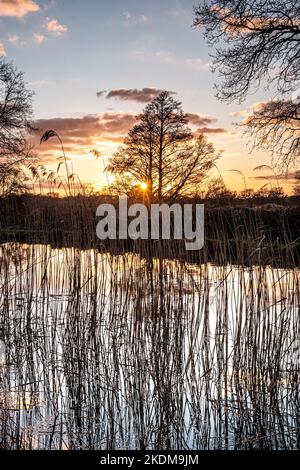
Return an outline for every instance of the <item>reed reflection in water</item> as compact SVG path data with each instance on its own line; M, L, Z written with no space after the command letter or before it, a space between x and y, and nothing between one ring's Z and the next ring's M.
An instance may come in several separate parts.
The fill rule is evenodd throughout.
M0 247L0 448L8 449L299 449L299 364L295 347L299 338L300 272L260 266L255 267L196 265L163 259L143 259L135 254L112 255L94 250L84 251L74 248L54 249L46 245L29 245L7 244Z

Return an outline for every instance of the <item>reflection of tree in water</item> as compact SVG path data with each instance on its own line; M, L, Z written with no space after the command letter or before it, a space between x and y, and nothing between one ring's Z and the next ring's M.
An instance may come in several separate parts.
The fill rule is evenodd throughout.
M22 260L22 269L14 270L10 251L8 257L2 249L1 280L3 286L1 326L6 346L6 365L3 377L6 395L18 399L20 407L1 406L1 448L71 448L112 449L116 448L169 449L218 449L297 448L299 371L290 367L289 348L297 334L297 307L300 295L296 272L264 268L220 267L207 265L197 266L168 260L159 256L142 259L132 253L116 256L72 249L56 250L41 246L22 251L22 256L16 255L21 248L15 245L15 260Z

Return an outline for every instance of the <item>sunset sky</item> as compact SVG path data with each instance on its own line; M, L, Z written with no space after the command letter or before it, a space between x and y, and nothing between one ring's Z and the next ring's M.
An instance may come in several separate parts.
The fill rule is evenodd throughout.
M257 188L263 186L267 180L254 178L262 174L252 171L255 166L270 163L270 155L256 151L250 155L245 139L233 123L240 121L248 108L271 97L262 90L240 105L230 105L218 102L214 95L214 83L217 78L211 73L209 51L201 32L192 28L194 0L0 0L0 53L24 72L29 87L35 92L34 103L34 115L38 126L44 129L54 129L60 134L65 144L68 155L74 163L74 169L83 181L95 183L97 187L106 182L102 160L95 160L89 152L93 147L101 151L106 162L135 121L135 117L158 90L166 89L176 93L176 97L182 101L184 111L190 113L193 130L202 129L215 144L216 148L224 150L219 166L226 182L236 189L243 189L243 178L227 171L235 167L248 175L247 186ZM43 152L42 161L48 165L55 163L58 149L53 140L51 146L41 148L37 146L38 152Z

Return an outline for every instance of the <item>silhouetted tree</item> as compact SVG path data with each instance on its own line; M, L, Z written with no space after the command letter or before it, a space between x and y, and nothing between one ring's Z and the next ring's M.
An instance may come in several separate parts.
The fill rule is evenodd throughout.
M300 171L297 171L295 174L295 179L296 181L293 187L293 195L299 197L300 195Z
M132 177L124 175L126 176L117 176L113 182L102 189L102 193L114 196L127 196L131 198L139 198L143 194L143 190L139 184L133 184Z
M270 202L277 202L281 199L285 197L284 189L281 187L273 187L269 188L264 185L264 186L255 192L254 197L256 199L264 199L269 201Z
M139 117L139 122L130 131L124 142L124 146L115 153L106 169L117 176L130 176L133 184L143 183L150 200L154 197L159 200L172 199L180 195L194 192L198 185L202 182L218 156L212 144L208 142L205 136L201 135L195 141L188 125L188 119L182 110L181 103L173 98L168 92L163 92L150 103Z
M229 189L221 178L215 178L210 181L207 187L206 193L205 195L205 199L215 199L221 201L228 200L232 200L236 198L236 192Z
M300 62L300 5L298 0L210 0L195 8L195 16L194 25L204 27L207 40L212 45L217 46L213 64L213 68L224 78L223 82L217 87L219 98L227 101L244 100L248 93L257 90L264 78L266 86L270 84L282 95L282 100L276 100L261 104L255 111L253 115L247 118L245 124L255 138L255 145L259 147L266 147L279 157L278 162L287 165L298 159L300 148L300 106L297 91L299 87L298 77Z
M27 134L32 128L30 121L32 117L32 93L26 89L22 73L16 70L12 64L2 61L0 64L0 154L1 158L9 156L18 156L27 154Z
M31 155L30 149L27 143L27 138L28 132L32 130L31 122L32 112L32 93L27 90L24 81L23 74L15 69L13 65L0 59L0 195L6 195L12 192L20 192L25 187L26 179L26 174L24 165Z
M246 134L252 137L254 147L269 150L271 151L273 158L273 162L281 168L281 171L287 171L290 165L294 165L299 160L300 154L300 104L290 99L288 100L274 100L262 103L245 119L242 125L246 127Z

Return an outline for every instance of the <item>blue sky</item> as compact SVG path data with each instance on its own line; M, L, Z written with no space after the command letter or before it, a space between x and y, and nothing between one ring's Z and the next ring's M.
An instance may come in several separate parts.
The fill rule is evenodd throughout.
M77 118L76 125L80 126L80 119L89 116L102 116L106 113L116 117L139 113L146 104L135 100L107 99L105 94L99 98L95 94L101 90L130 89L156 88L174 91L182 102L184 111L210 117L212 131L207 135L224 154L219 164L228 182L238 188L242 186L240 178L226 170L237 168L253 176L251 171L257 164L270 163L269 155L259 153L249 156L245 140L231 122L240 120L233 113L242 113L248 105L266 99L262 91L242 105L226 105L215 98L213 85L216 78L210 71L210 52L200 31L192 28L194 0L103 0L0 0L0 51L20 69L25 72L25 77L29 87L35 91L34 104L35 119L44 125L57 126L63 137L67 127ZM87 139L88 129L81 138L82 145L72 146L73 138L68 140L68 149L76 169L85 181L92 181L100 184L103 179L98 162L93 162L89 156L90 146L96 147L104 153L107 159L118 143L116 137L109 143L109 132L102 136ZM51 161L50 151L57 151L53 146L46 155ZM213 133L213 129L223 129L227 132ZM254 186L254 180L249 179L249 186ZM256 181L255 186L264 184Z

